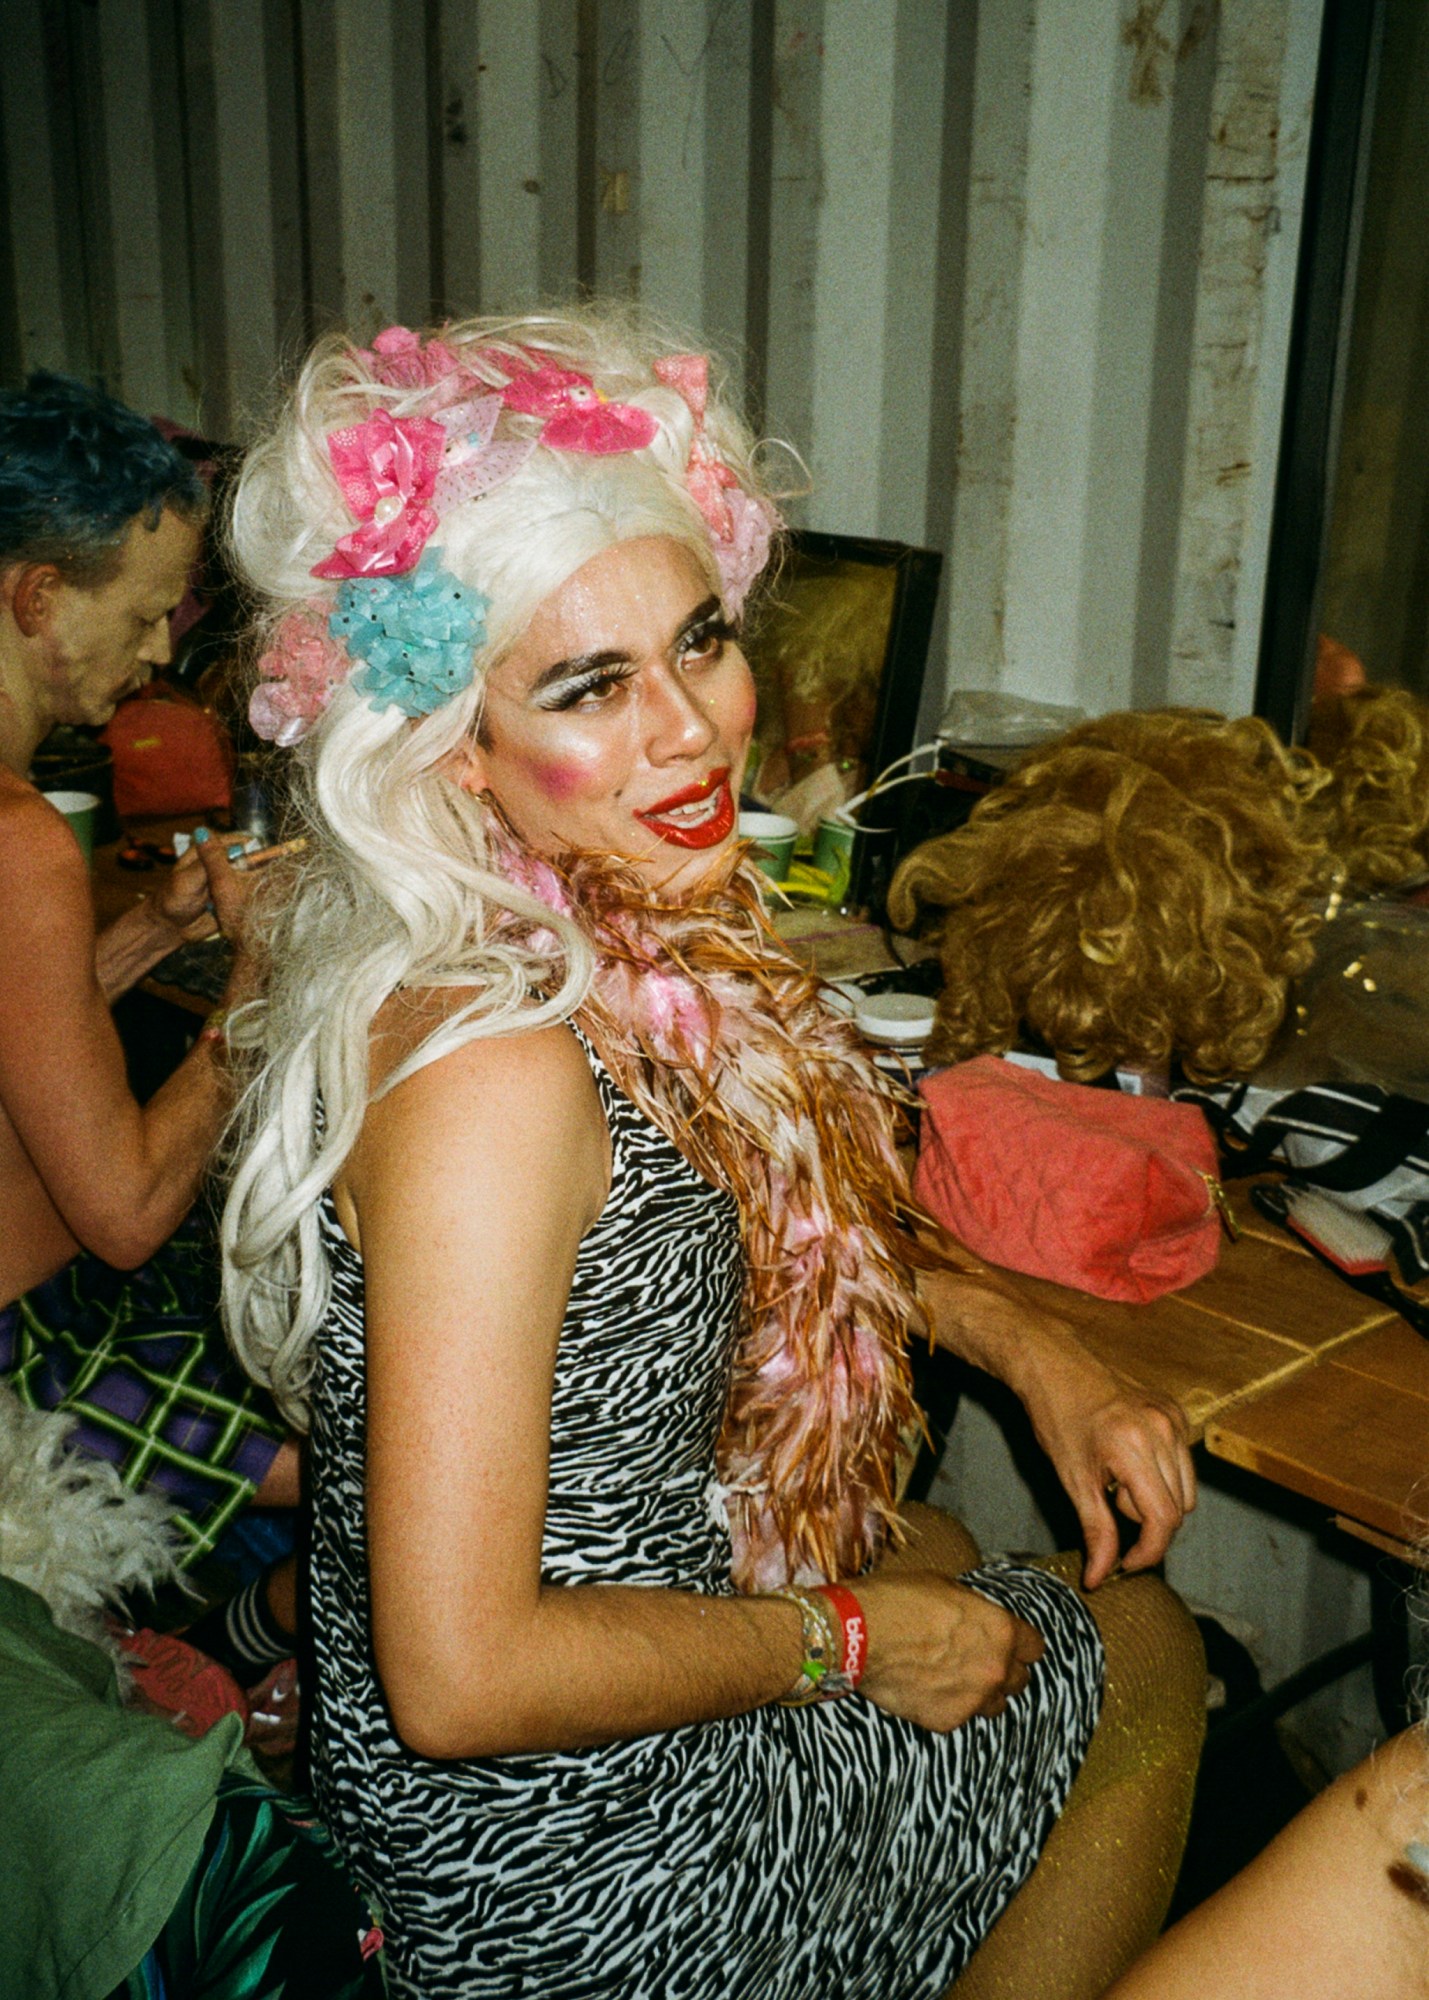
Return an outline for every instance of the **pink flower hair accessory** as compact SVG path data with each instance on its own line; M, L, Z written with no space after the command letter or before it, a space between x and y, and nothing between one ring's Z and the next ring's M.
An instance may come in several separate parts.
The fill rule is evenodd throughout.
M772 540L781 523L771 506L745 492L734 472L711 447L704 428L708 399L708 356L690 353L660 357L653 365L656 378L682 396L694 420L686 471L686 487L709 528L727 611L737 617L756 578L767 564Z
M418 333L396 324L376 336L371 349L354 350L354 358L362 364L373 379L388 386L411 390L424 388L440 390L437 403L455 402L481 388L479 378L468 369L455 349L439 337L423 342Z
M658 420L648 412L633 405L608 402L603 398L588 375L544 364L516 375L501 393L504 405L513 412L545 418L538 442L549 448L596 455L611 455L646 448L659 433Z
M360 525L339 540L331 556L313 567L311 574L325 579L402 574L415 566L438 520L430 504L448 436L441 424L428 418L395 418L383 408L362 424L334 431L327 439L330 459L346 504Z
M708 397L708 356L693 353L661 357L653 363L655 376L668 387L674 388L689 407L694 423L686 473L687 487L716 540L729 539L733 532L733 520L725 492L738 486L737 476L711 449L704 431Z
M773 538L783 524L774 509L761 499L754 498L737 485L729 491L728 500L732 518L732 532L727 540L715 539L713 546L716 563L720 573L726 607L731 616L738 617L751 587L768 564Z
M350 657L327 633L327 606L315 603L289 613L277 625L270 644L259 661L260 680L251 697L248 712L250 724L259 737L285 748L299 742L330 702L334 690L348 677Z

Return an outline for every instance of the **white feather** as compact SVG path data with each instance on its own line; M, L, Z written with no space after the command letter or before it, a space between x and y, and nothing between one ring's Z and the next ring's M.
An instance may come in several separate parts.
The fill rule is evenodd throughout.
M0 1572L29 1587L46 1601L58 1626L117 1652L106 1632L105 1618L129 1593L148 1591L178 1576L177 1554L181 1546L170 1509L159 1497L127 1488L112 1465L73 1448L67 1441L76 1421L71 1415L28 1410L8 1384L0 1383Z

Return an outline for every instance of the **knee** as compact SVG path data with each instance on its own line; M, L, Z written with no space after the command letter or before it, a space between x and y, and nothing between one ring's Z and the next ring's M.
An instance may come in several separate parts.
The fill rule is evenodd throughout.
M908 1503L902 1511L906 1539L900 1547L889 1552L881 1566L907 1570L920 1569L934 1570L945 1576L957 1576L977 1566L982 1558L976 1541L960 1521L939 1509L920 1503Z
M1081 1596L1098 1627L1106 1657L1102 1735L1120 1730L1147 1746L1160 1740L1180 1754L1198 1753L1205 1726L1206 1663L1200 1632L1181 1599L1157 1575L1141 1574L1116 1578ZM1046 1560L1045 1566L1080 1591L1081 1556L1063 1553Z
M1077 1553L1062 1553L1037 1562L1077 1589L1098 1627L1107 1657L1107 1680L1129 1686L1144 1683L1161 1688L1170 1699L1187 1698L1204 1709L1206 1664L1200 1632L1184 1603L1159 1576L1148 1573L1118 1576L1090 1593L1081 1589L1082 1557Z
M1183 1601L1158 1575L1143 1575L1120 1579L1089 1598L1106 1642L1109 1660L1114 1651L1128 1671L1155 1678L1164 1688L1190 1695L1204 1707L1206 1662L1201 1634Z
M1093 1593L1087 1600L1101 1632L1106 1653L1104 1720L1141 1746L1143 1754L1154 1754L1156 1745L1178 1760L1197 1760L1205 1729L1206 1664L1201 1636L1186 1606L1159 1577L1145 1575L1120 1580Z

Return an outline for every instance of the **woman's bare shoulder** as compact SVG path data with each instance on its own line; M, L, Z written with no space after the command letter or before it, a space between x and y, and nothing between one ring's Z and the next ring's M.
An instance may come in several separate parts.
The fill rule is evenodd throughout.
M458 990L395 994L380 1011L373 1030L372 1097L357 1145L339 1178L339 1213L349 1191L361 1202L363 1187L398 1165L405 1179L429 1157L442 1171L461 1162L466 1172L521 1174L528 1159L538 1159L592 1222L605 1203L610 1179L609 1132L591 1068L573 1031L566 1023L472 1037L420 1067L385 1091L381 1086L468 998Z
M563 1022L530 1029L517 1027L494 1033L477 1033L419 1069L397 1086L394 1095L425 1076L427 1090L495 1091L499 1096L524 1088L573 1092L583 1100L596 1100L590 1067L570 1026ZM470 1002L470 990L463 988L401 989L387 998L374 1020L370 1039L371 1055L370 1087L375 1098L391 1075Z

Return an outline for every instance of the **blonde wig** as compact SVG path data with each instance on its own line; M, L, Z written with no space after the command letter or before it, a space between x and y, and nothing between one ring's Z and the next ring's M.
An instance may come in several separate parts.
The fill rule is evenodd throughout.
M462 987L471 997L387 1081L385 1089L467 1039L569 1017L592 978L592 952L580 928L494 867L491 811L445 775L450 755L480 730L486 672L514 645L540 604L595 555L628 538L671 536L693 551L716 592L721 584L708 526L686 483L695 423L688 400L653 371L671 345L631 313L597 308L443 327L439 338L484 389L543 364L588 377L598 397L648 413L655 433L645 447L602 455L536 445L504 484L443 510L428 544L450 576L488 600L471 683L425 716L375 706L348 677L292 751L292 823L311 843L295 892L259 912L271 974L264 998L239 1014L229 1038L253 1072L231 1136L231 1189L223 1223L226 1316L235 1350L295 1425L303 1426L312 1336L327 1309L329 1282L317 1204L354 1144L368 1103L369 1028L380 1006L398 987ZM384 409L399 420L431 408L431 382L402 385L369 354L333 335L312 351L268 434L250 451L235 498L231 534L238 567L261 604L260 641L288 614L309 609L322 628L336 601L336 585L313 576L352 527L328 441ZM760 497L747 434L714 382L703 437L746 494ZM503 408L496 439L530 447L541 419Z
M1331 774L1322 801L1329 840L1353 888L1370 894L1423 878L1429 870L1429 703L1403 689L1369 685L1316 701L1311 714L1309 749Z
M1109 714L1029 753L959 830L914 850L897 871L888 901L894 923L908 929L922 912L935 912L945 980L929 1055L939 1063L1005 1050L1029 1033L1051 1050L1065 1076L1090 1082L1120 1063L1154 1066L1178 1056L1188 1076L1205 1082L1249 1073L1259 1063L1282 1017L1289 981L1307 966L1329 862L1309 805L1326 780L1304 753L1285 749L1264 722L1189 711Z

